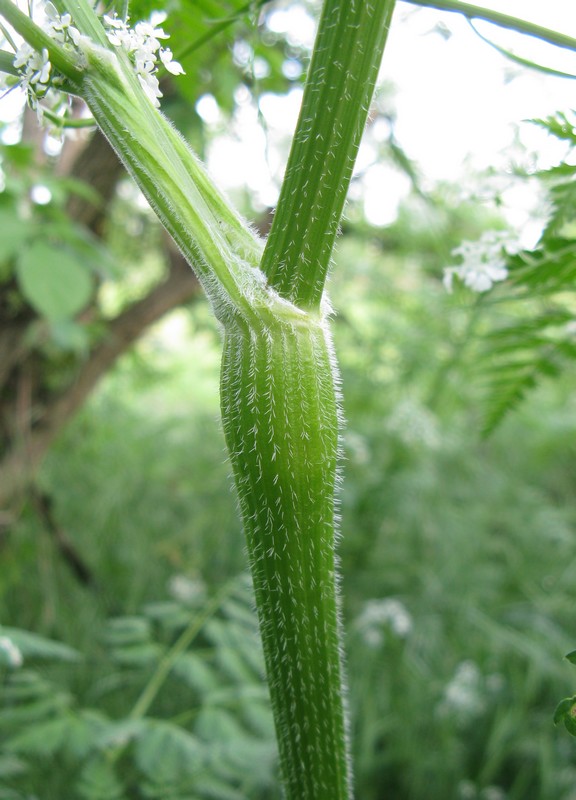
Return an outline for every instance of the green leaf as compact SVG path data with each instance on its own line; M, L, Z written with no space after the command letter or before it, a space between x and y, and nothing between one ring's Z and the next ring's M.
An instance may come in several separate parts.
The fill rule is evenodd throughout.
M119 748L124 746L137 737L143 729L143 724L142 720L136 720L127 718L116 722L108 722L103 725L99 725L95 728L94 745L98 750L106 750Z
M69 715L68 720L67 737L63 747L65 753L72 760L76 762L83 761L92 752L101 746L106 732L110 724L107 718L98 712L88 709L80 711L77 715Z
M569 697L571 698L566 698L561 701L556 708L553 719L554 724L558 724L563 721L565 717L569 712L571 708L574 703L574 697Z
M204 695L218 688L219 683L219 679L213 668L204 661L201 657L194 653L183 653L174 661L173 672L175 675L200 694Z
M115 773L112 763L103 756L95 756L87 762L82 771L76 787L79 795L84 800L120 800L124 797L122 786Z
M60 692L51 696L20 707L3 709L0 718L0 728L7 730L13 730L16 726L35 725L40 721L64 712L69 708L71 702L71 698L67 693Z
M89 302L93 289L93 281L86 268L70 255L68 251L50 244L37 241L20 252L17 264L16 273L20 287L25 297L38 312L49 319L55 321L70 317L77 313Z
M70 319L62 319L52 322L50 328L52 338L58 347L65 351L69 351L81 355L87 353L89 346L89 336L86 327Z
M565 657L570 663L575 664L576 664L576 650L574 650L567 654Z
M116 647L123 646L128 646L145 643L149 641L151 637L151 629L149 621L146 618L137 616L124 616L110 619L107 623L103 638L107 645Z
M196 782L197 791L207 800L246 800L245 795L230 787L228 783L212 778L203 778Z
M37 634L15 628L0 626L0 634L5 635L13 641L23 655L25 660L32 659L43 659L70 662L80 661L82 657L80 653L67 645L43 637Z
M158 785L180 783L186 778L197 773L203 766L205 762L205 750L203 744L193 735L181 728L167 722L148 720L142 733L138 736L135 749L135 759L142 773Z
M8 778L25 773L29 768L26 762L14 755L6 753L8 754L0 754L0 778Z
M21 247L27 242L29 242L34 233L34 229L30 222L26 222L18 217L15 209L9 208L0 209L0 281L9 277L11 271L9 261L14 258Z
M7 751L17 753L44 757L54 755L62 746L66 738L69 721L66 717L29 725L23 732L9 739L4 745Z
M20 169L25 169L31 165L35 155L35 149L31 144L21 143L9 144L0 144L0 155L3 161Z
M116 664L125 666L142 667L158 660L164 652L164 648L159 644L150 642L137 645L115 648L112 652L112 658Z
M532 123L544 128L558 139L566 140L576 145L576 127L573 120L570 120L566 114L561 111L556 114L543 119L533 119Z
M168 601L147 604L143 610L144 614L150 619L158 624L166 631L172 633L186 627L190 621L190 612L182 608L180 604Z

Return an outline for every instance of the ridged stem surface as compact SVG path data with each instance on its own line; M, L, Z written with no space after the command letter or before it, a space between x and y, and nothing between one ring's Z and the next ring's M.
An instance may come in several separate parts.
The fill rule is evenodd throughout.
M70 63L70 53L54 49L77 93L86 99L94 118L201 279L225 334L220 388L222 417L246 534L287 800L348 800L352 797L341 661L334 546L339 427L337 376L322 298L327 269L364 123L368 112L394 0L326 0L286 177L264 258L262 244L218 192L185 142L146 98L126 54L112 48L89 0L68 0L80 32L78 67ZM21 24L33 47L46 45L34 26ZM67 0L56 0L60 10L68 6ZM9 0L0 0L1 12Z
M396 0L325 0L304 93L303 100L278 204L262 261L262 269L274 290L300 307L314 309L320 306L327 273L358 149L368 114L394 7Z
M334 560L335 498L338 446L338 413L335 370L328 333L323 321L302 315L297 319L226 329L221 379L222 416L246 533L287 799L294 800L344 800L351 796L342 682Z

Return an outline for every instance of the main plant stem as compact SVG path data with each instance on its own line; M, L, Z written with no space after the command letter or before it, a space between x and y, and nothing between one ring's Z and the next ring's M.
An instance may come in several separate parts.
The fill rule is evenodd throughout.
M345 719L334 555L335 511L339 429L336 373L323 300L324 283L349 181L369 107L395 0L325 0L299 120L273 228L265 250L213 186L185 142L145 98L126 54L113 50L89 0L55 0L61 9L68 8L82 34L79 71L73 62L71 49L50 47L42 33L8 0L0 0L0 13L38 49L47 46L51 57L56 55L73 91L86 99L96 121L196 271L209 296L224 333L221 391L222 418L245 528L287 800L348 800L352 796Z
M351 795L344 712L334 565L335 490L338 442L338 414L331 344L322 320L303 314L261 325L229 328L225 332L221 385L222 417L245 527L286 793L291 800L344 800Z

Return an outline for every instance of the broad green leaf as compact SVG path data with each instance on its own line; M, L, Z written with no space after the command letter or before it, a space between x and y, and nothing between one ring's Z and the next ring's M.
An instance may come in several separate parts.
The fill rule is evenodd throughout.
M553 721L556 725L563 721L565 717L570 711L575 701L575 697L570 697L562 700L558 705L554 713Z
M86 267L73 257L67 250L44 242L36 241L20 252L17 263L16 274L23 294L33 307L42 315L51 320L58 320L70 317L79 312L89 301L93 288L93 281Z
M50 330L53 340L61 350L72 352L78 354L85 354L88 350L90 341L86 327L70 319L62 319L51 323Z
M563 722L567 730L572 736L576 736L576 695L561 701L557 707L554 714L554 723L557 724Z
M10 259L14 258L19 250L33 235L34 231L30 222L26 222L18 217L15 209L9 208L2 208L0 211L0 281L5 280L11 273Z
M246 735L244 730L233 715L226 710L221 708L211 707L204 707L198 716L196 726L196 730L203 740L210 742L216 742L223 743L240 740Z
M576 650L574 650L567 654L565 657L570 663L575 664L576 664Z

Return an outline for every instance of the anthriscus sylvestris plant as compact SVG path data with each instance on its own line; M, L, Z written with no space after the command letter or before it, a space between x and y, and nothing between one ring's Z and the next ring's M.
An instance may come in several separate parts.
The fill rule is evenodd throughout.
M83 98L99 126L200 279L223 331L221 386L222 419L245 529L278 742L283 783L287 800L348 800L352 795L341 659L334 547L340 426L337 369L329 332L330 307L323 290L347 190L370 103L395 2L391 0L325 0L286 173L268 241L261 241L218 191L189 147L159 111L158 67L177 75L183 70L166 45L166 33L151 21L130 26L126 8L100 17L88 0L62 0L34 5L33 18L11 0L0 0L6 50L0 50L0 69L8 86L19 81L40 118L60 127L86 124L68 118L67 105L71 94ZM567 48L576 44L567 37L458 0L412 0L416 3L492 20ZM480 293L505 277L505 268L466 248L461 251L465 263L446 273L449 286L455 277Z
M67 125L65 94L83 98L99 126L190 263L204 287L223 332L221 387L222 418L246 535L276 729L285 795L291 800L337 800L351 797L351 776L347 744L334 556L335 506L340 425L337 370L330 337L324 284L351 174L370 103L395 0L325 0L298 124L272 229L266 244L258 238L218 191L189 147L158 110L160 92L156 69L160 65L176 75L183 70L165 45L165 31L149 22L135 24L112 12L99 17L88 0L59 0L44 5L31 17L10 0L0 0L0 9L13 52L0 53L0 69L22 83L31 106L54 124Z

